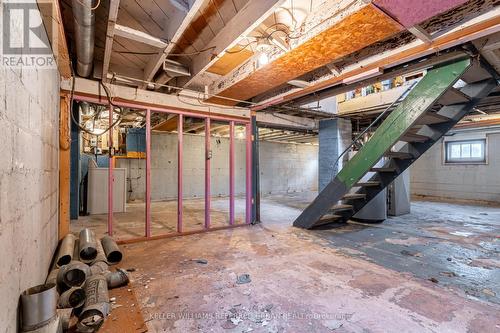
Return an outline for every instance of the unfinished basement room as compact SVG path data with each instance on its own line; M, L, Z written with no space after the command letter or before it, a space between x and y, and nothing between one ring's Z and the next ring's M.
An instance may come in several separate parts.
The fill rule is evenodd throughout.
M0 333L134 333L157 332L250 333L500 333L500 0L0 0Z

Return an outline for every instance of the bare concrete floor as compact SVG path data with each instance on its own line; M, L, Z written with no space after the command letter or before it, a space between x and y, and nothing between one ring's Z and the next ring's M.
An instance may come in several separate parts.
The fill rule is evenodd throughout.
M124 245L125 259L121 267L136 269L132 274L132 285L148 327L153 332L439 332L500 332L500 269L499 250L500 208L456 205L432 202L413 202L411 215L390 219L379 225L348 224L329 230L307 231L291 227L291 222L314 195L313 193L266 197L262 203L262 224L234 229L133 244ZM239 285L236 278L242 274L249 274L251 282Z
M127 203L126 212L113 214L113 237L117 240L123 240L145 236L145 203L141 202ZM175 233L177 229L177 200L161 201L151 203L151 232L153 236ZM183 199L183 231L193 231L203 229L205 221L205 199ZM71 220L71 231L77 233L83 228L87 227L93 230L97 236L101 237L107 234L107 214L80 216L78 220ZM229 197L223 197L221 198L212 198L211 205L211 227L219 227L229 225ZM235 199L235 224L245 224L245 208L246 206L244 197L239 197Z

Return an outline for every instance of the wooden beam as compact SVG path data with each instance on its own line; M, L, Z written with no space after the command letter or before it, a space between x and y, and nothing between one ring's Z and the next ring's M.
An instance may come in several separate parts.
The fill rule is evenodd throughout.
M173 36L169 40L171 41L168 45L148 62L145 68L144 73L144 80L149 82L153 79L155 75L158 70L162 65L164 61L171 52L176 44L180 39L188 27L198 11L205 2L205 0L196 0L192 3L191 7L177 27L169 27L170 31L176 31L174 32L168 32ZM144 88L147 84L143 84L142 87Z
M136 30L122 25L116 24L115 27L115 35L132 40L158 48L164 48L168 45L164 41L141 31Z
M60 75L64 78L70 78L72 75L71 65L62 18L59 1L51 0L37 0L38 5L44 26L46 30L58 68Z
M180 10L185 12L186 14L189 10L189 4L186 2L182 0L169 0L170 3L176 8Z
M427 44L431 44L432 42L432 37L426 30L421 27L417 25L409 28L408 27L408 31L412 33L414 36L418 38L423 42Z
M121 101L131 103L145 107L156 107L173 110L188 111L203 115L207 114L240 117L246 119L250 118L250 112L248 108L235 107L231 108L221 107L204 103L199 105L200 94L188 91L183 91L180 95L168 94L156 92L108 83L103 83L108 87L113 99L118 102ZM102 87L98 81L77 77L75 78L75 94L98 97L103 101L107 101ZM72 79L65 79L61 81L61 91L70 92L72 88Z
M107 81L107 76L109 68L114 37L117 18L119 7L120 0L110 0L108 17L106 35L104 55L101 76L103 80Z
M376 68L389 68L398 65L447 49L451 47L471 41L494 33L500 31L500 8L498 7L489 12L473 19L450 31L434 39L430 45L417 41L390 51L375 55L346 68L338 75L329 76L312 83L312 86L299 90L293 90L288 92L260 102L260 105L252 108L255 111L296 99L339 84L345 79L365 73Z
M225 54L225 51L233 47L243 38L256 28L279 6L285 1L283 0L262 0L256 1L248 1L245 5L217 34L206 46L215 48L209 52L205 52L198 55L193 59L191 68L192 78L184 85L187 87L196 80L198 76L204 72L214 64L219 59Z
M265 65L258 64L257 57L252 58L232 72L210 85L209 90L210 95L216 95L206 100L211 102L226 105L233 105L237 103L225 99L221 99L216 96L227 97L240 100L246 100L270 90L298 77L391 36L401 31L403 27L398 23L374 6L370 4L364 5L360 2L354 2L353 6L343 9L338 7L338 3L334 1L325 1L307 20L305 24L312 25L313 20L322 18L324 12L331 12L332 18L321 21L298 38L291 41L291 50L287 52L268 54L270 59L269 63Z
M68 94L62 94L60 98L59 134L59 212L58 237L61 239L70 232L70 114L70 100Z

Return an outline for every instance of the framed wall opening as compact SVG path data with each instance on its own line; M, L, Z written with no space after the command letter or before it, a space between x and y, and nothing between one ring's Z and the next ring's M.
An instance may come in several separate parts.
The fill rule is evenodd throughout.
M115 135L107 139L109 149L103 160L107 160L109 165L104 172L107 176L106 180L98 182L101 196L101 204L105 203L107 211L96 215L96 235L108 234L123 242L135 241L181 235L247 224L251 222L252 194L250 169L252 152L250 120L229 116L205 114L143 105L129 102L115 101L108 122L113 125L110 131ZM74 96L75 101L95 104L102 108L110 108L107 99L85 96ZM123 126L121 122L114 122L112 117L123 108L130 112L129 127ZM72 224L74 231L93 225L82 218ZM123 184L123 191L115 189L118 184ZM112 191L107 191L106 185L111 185ZM124 210L116 210L123 205Z

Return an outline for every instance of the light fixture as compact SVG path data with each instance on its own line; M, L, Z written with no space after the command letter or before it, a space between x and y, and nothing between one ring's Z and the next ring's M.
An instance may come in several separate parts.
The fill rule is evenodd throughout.
M269 57L267 53L269 49L270 51L271 45L268 39L268 38L259 38L257 42L256 49L258 53L257 62L257 67L261 67L269 63Z
M258 65L258 67L261 67L269 63L269 58L266 52L261 52L258 57L257 61Z

